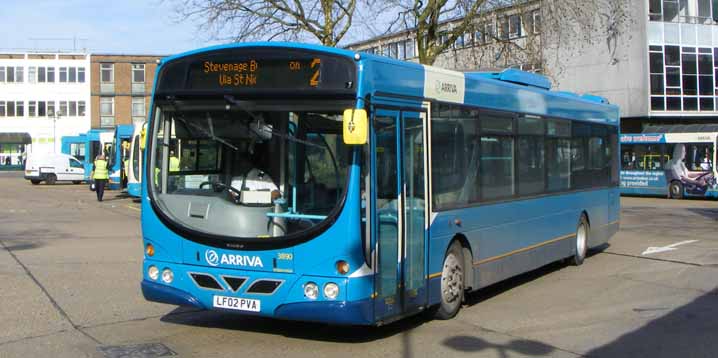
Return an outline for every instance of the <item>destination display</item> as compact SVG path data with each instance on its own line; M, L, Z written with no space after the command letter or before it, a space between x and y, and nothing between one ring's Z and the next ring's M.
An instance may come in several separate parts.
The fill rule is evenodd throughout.
M157 92L206 92L210 91L229 92L260 90L314 90L319 89L343 91L355 91L356 66L351 59L309 52L295 51L283 52L277 49L239 49L222 50L213 54L181 59L167 64L160 74Z
M190 70L190 88L230 87L255 87L260 88L285 87L318 87L321 81L322 65L320 58L299 59L295 58L285 59L256 59L252 58L244 61L218 62L209 60L193 64ZM195 67L200 66L199 70Z

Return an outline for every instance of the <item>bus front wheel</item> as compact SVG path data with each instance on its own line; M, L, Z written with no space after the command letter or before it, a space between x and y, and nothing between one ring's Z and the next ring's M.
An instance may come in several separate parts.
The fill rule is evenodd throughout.
M444 320L452 318L457 314L461 306L464 296L464 260L462 247L458 241L454 241L450 247L445 256L442 268L441 279L441 301L435 312L435 318Z
M683 186L681 182L679 181L672 181L669 187L669 194L670 198L677 199L682 199L683 195Z
M588 245L589 229L589 225L585 215L581 215L581 217L577 226L576 234L575 253L573 259L573 264L577 266L581 265L586 257Z

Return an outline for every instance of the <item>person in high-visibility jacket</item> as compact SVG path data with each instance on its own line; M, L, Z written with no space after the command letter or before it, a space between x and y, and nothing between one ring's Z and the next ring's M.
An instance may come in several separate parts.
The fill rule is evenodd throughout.
M103 154L97 156L95 162L94 160L91 176L95 183L95 191L97 196L97 200L101 202L103 199L104 189L107 182L109 178L109 168L108 170L109 163L105 159Z
M173 150L170 152L169 165L169 171L172 172L176 172L180 171L180 162L179 158L177 158Z
M129 159L125 159L122 164L123 169L122 167L123 176L121 180L122 184L122 187L125 188L127 187L129 171Z

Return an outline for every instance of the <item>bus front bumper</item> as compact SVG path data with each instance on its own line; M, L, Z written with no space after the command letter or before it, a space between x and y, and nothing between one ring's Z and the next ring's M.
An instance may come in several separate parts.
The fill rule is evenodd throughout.
M348 295L348 291L359 292L360 288L370 287L371 276L351 278L304 275L293 273L283 273L227 269L219 267L206 267L157 261L145 258L143 266L144 272L141 287L144 297L150 301L246 315L256 315L281 319L322 322L337 324L360 325L373 325L373 302L368 293L365 297ZM340 288L339 296L334 300L322 296L312 299L305 297L302 286L307 282L313 282L321 288L328 282L335 282ZM230 298L257 301L257 311L228 309L218 302ZM254 281L276 280L282 282L273 293L265 294L248 292ZM150 266L172 270L174 279L168 284L160 279L151 279L147 273ZM209 289L201 287L191 276L197 274L213 277L220 287ZM246 282L234 291L222 277L246 278Z

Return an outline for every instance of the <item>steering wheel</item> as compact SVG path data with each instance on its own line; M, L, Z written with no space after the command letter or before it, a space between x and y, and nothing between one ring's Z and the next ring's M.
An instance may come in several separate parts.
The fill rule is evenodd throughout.
M207 185L211 185L213 190L216 192L219 192L223 190L226 190L235 194L236 195L230 195L231 200L236 204L240 204L241 192L240 190L230 185L225 184L221 182L215 182L205 181L200 184L199 188L201 189Z

